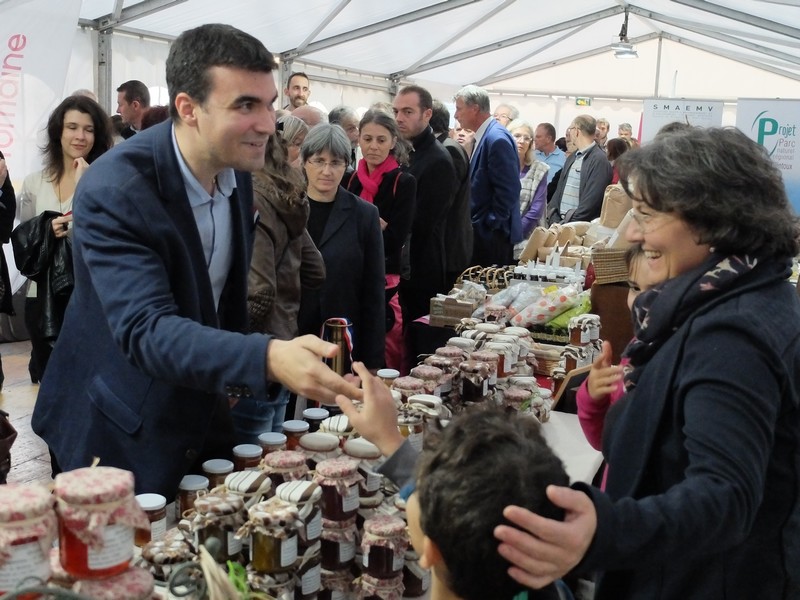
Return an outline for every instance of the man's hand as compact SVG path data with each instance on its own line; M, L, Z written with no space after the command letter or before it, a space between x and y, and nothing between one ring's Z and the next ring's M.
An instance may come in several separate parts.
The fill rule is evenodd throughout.
M591 544L597 525L597 515L591 499L584 493L570 488L550 485L546 490L548 498L558 507L566 510L565 521L550 520L518 506L507 506L502 514L518 528L502 525L495 528L494 535L500 542L498 552L513 565L508 572L513 579L528 587L539 589L564 576L580 562Z
M358 399L362 398L362 391L352 383L335 373L322 360L334 357L340 349L334 344L326 342L312 335L306 335L289 341L272 339L269 344L266 357L267 377L270 381L279 382L297 394L332 405L337 394Z
M337 395L336 402L360 435L377 446L384 456L390 456L401 446L404 440L397 427L397 411L392 395L383 381L371 374L362 363L357 362L353 365L362 382L364 404L360 413L347 396Z

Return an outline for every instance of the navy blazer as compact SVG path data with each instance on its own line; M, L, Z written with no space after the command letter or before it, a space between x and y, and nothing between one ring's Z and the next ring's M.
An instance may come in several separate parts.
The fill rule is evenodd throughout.
M32 419L32 429L46 441L63 471L88 466L96 455L102 464L134 471L137 492L157 492L173 498L181 477L208 454L230 455L233 433L226 397L266 397L265 357L269 336L247 332L247 276L252 246L254 217L250 174L238 173L231 202L233 258L228 279L216 310L200 238L172 144L171 122L165 122L135 136L96 160L80 181L74 199L74 258L75 286L60 335L44 376Z
M474 152L470 162L472 222L475 233L485 239L490 239L492 233L499 230L509 237L509 241L512 245L523 240L519 205L520 193L519 160L515 142L509 131L494 119L490 119L486 130Z

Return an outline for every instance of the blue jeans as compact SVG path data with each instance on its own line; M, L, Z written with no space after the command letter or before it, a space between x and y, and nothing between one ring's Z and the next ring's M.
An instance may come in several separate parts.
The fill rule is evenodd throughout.
M282 387L265 400L249 398L241 399L231 410L237 443L247 443L258 444L258 436L265 432L281 432L285 416L286 406L289 400L290 392L287 388Z

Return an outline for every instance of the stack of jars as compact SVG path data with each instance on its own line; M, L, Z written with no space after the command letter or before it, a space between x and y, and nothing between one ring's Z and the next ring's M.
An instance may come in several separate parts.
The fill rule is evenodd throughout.
M405 553L409 545L405 522L397 517L382 515L366 520L364 524L364 532L361 545L362 554L363 574L359 582L360 598L378 598L385 600L401 597L404 591L403 580L403 570L405 563Z

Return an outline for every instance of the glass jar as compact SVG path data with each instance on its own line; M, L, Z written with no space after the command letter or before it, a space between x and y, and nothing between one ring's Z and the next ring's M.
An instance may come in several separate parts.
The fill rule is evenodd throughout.
M406 403L408 398L409 397L416 394L425 393L424 388L425 390L424 382L416 377L407 376L405 377L399 377L394 381L392 389L401 393L401 402Z
M489 380L490 366L486 363L474 360L467 360L459 364L461 388L460 393L461 400L465 403L469 402L474 403L482 402L487 396L489 392Z
M317 432L307 434L301 438L298 450L303 452L307 458L307 465L310 470L314 470L317 463L323 460L339 457L341 455L340 442L339 438L335 435L329 433Z
M424 393L435 395L441 395L440 382L444 373L440 368L433 366L424 364L411 368L410 375L422 381L423 383Z
M262 458L272 452L286 450L287 437L283 433L273 432L266 432L258 435L259 444L262 449Z
M344 569L350 569L354 562L355 557L357 529L355 523L355 517L344 521L333 521L323 518L323 524L321 538L322 570L331 571L340 571Z
M321 509L323 518L333 521L344 521L355 517L359 506L358 485L362 478L358 471L359 463L349 458L342 457L321 461L317 465L314 481L322 487Z
M79 580L74 584L73 591L81 596L97 600L150 600L154 594L154 576L148 571L141 568L130 568L120 574L100 580Z
M411 410L405 407L398 413L397 423L398 429L403 437L408 439L410 445L419 452L422 451L424 431L423 417L420 413Z
M395 369L383 368L385 369L379 369L376 374L384 383L387 387L391 388L395 380L400 376L400 372Z
M230 560L239 560L242 548L242 540L236 537L236 533L245 522L247 513L245 512L243 500L238 494L226 493L211 493L197 498L194 503L196 513L192 521L192 531L195 537L195 546L205 545L210 554L218 563L223 564ZM212 538L218 542L218 548L211 547L207 544Z
M53 496L47 488L38 484L10 484L0 486L0 595L13 590L23 580L32 576L45 582L50 576L50 549L57 530L57 518L53 506Z
M484 350L471 352L469 356L470 360L485 363L489 366L488 387L495 387L497 380L500 357L497 353Z
M566 376L566 372L564 368L559 366L560 367L553 367L551 376L553 388L552 392L554 396L557 395L560 389L564 382Z
M317 599L322 587L321 580L321 555L317 554L307 559L305 557L298 567L295 574L296 584L294 600L313 600Z
M401 575L405 559L405 553L409 545L409 541L406 529L406 523L400 518L387 515L380 515L364 521L364 532L361 544L363 565L367 574L377 579L383 579L394 578Z
M240 495L243 499L245 505L251 505L272 496L272 482L267 473L260 471L242 471L232 473L227 476L225 482L225 487L228 492Z
M121 573L127 569L133 556L135 528L148 528L149 522L146 515L135 499L133 473L110 467L90 467L57 474L55 479L54 490L57 512L59 516L59 549L62 566L69 574L79 578L88 579L107 577Z
M191 546L187 540L176 535L170 538L150 542L142 548L140 566L146 567L153 575L158 582L167 582L173 570L179 565L194 560L196 557Z
M254 444L241 444L233 447L234 465L235 471L258 470L262 455L262 450L261 446Z
M209 480L205 476L197 475L186 475L181 480L175 502L176 520L180 521L188 511L194 509L194 502L197 497L199 492L206 492L209 488Z
M375 578L366 573L361 576L358 586L357 595L358 600L400 600L404 592L403 579L402 575L393 578L383 579Z
M453 361L453 365L456 365L465 359L466 355L463 349L459 347L451 345L446 345L435 350L435 355L440 357L449 359Z
M359 497L361 498L374 496L379 492L382 481L382 475L376 472L377 467L381 464L382 455L379 448L364 438L354 438L346 442L344 448L344 453L348 456L359 462L359 473L363 478L359 485Z
M308 432L312 433L318 431L320 426L321 422L330 416L330 412L324 408L315 408L308 408L303 411L303 420L309 424Z
M287 439L286 446L288 450L292 451L297 449L301 437L309 432L310 427L308 422L301 420L288 420L283 423L283 432Z
M149 523L149 527L144 529L137 529L135 532L135 545L141 547L151 541L162 539L166 532L166 498L159 494L140 494L135 497L140 506L147 516Z
M448 346L453 346L463 351L461 352L467 353L471 352L475 350L477 346L477 341L474 339L463 337L450 337L447 343Z
M267 500L254 505L248 509L248 520L235 535L239 538L251 537L250 552L250 564L256 572L266 574L282 573L293 569L298 556L298 537L299 513L296 505L276 497Z
M357 435L347 416L343 414L337 414L326 419L321 423L319 432L328 433L338 436L337 437L340 441L340 446L341 448L346 440Z
M431 581L431 575L430 570L424 568L419 565L419 555L410 548L405 554L405 559L403 571L404 597L418 597L423 595L430 589Z
M503 401L506 406L520 412L523 408L523 405L533 396L533 392L531 390L515 386L511 386L503 392Z
M264 457L263 462L263 469L268 475L272 481L272 488L275 489L281 484L287 481L307 480L308 476L308 468L306 462L306 455L301 452L286 450L288 451L279 451L271 453Z
M321 584L322 588L318 596L318 600L349 600L352 598L353 576L348 569L333 571L326 570L323 565L321 573Z
M570 318L568 325L569 337L569 343L576 346L584 346L590 342L590 324L583 318L583 314L575 317Z
M209 482L209 486L211 489L224 484L226 478L234 469L234 463L226 459L211 459L203 462L202 469ZM236 469L240 471L244 469Z
M259 573L249 564L246 569L247 581L247 586L253 594L242 597L263 598L282 600L294 599L295 583L295 579L292 573L285 572L270 574Z
M305 549L313 545L320 539L322 524L322 518L320 504L322 496L322 489L318 484L308 481L297 481L281 484L276 491L276 497L297 507L299 524L298 529L298 542L301 549Z
M510 376L515 374L514 368L517 361L517 355L514 350L514 346L511 342L495 341L489 341L484 345L485 350L497 354L499 358L497 376L498 379L505 379Z

